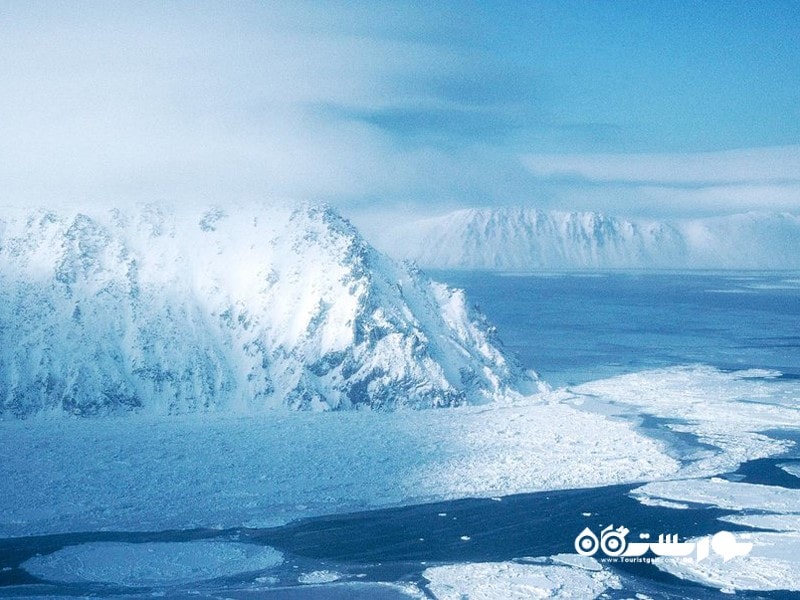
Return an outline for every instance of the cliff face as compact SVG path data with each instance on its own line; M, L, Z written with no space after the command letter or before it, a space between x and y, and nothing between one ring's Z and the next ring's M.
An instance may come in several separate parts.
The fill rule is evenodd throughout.
M377 243L393 256L414 260L424 267L447 269L486 269L509 270L618 268L725 268L800 269L800 217L783 213L752 213L705 219L667 221L623 219L590 212L565 212L502 208L498 209L467 209L394 227L388 226Z
M0 415L7 418L46 412L87 416L136 410L158 413L229 410L246 412L278 407L317 409L428 407L491 401L526 379L492 343L492 329L466 307L462 292L430 281L416 270L395 263L369 246L349 223L330 210L322 207L179 210L150 204L136 209L66 213L41 210L6 213L0 223Z

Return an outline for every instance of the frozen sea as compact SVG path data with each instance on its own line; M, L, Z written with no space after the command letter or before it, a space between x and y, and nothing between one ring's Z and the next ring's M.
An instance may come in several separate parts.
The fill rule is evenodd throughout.
M114 515L136 510L120 502L109 523L96 509L78 530L68 525L72 509L63 507L35 531L26 531L21 504L0 499L5 537L0 540L0 597L231 598L582 598L730 598L800 598L800 565L791 558L800 554L800 453L791 443L800 437L798 382L800 370L800 273L709 272L515 273L434 272L434 278L461 287L497 327L499 337L526 367L536 370L564 399L618 421L631 422L670 448L670 456L690 466L680 481L638 482L591 487L577 482L551 490L491 497L466 497L435 501L390 501L386 507L342 511L271 523L270 519L197 524L163 528L114 524ZM573 545L580 530L622 524L635 533L678 533L682 540L710 535L723 529L740 534L772 530L776 521L779 531L753 540L778 552L737 568L739 558L700 571L647 563L596 563L578 558ZM75 499L75 513L104 492L90 489ZM48 442L26 439L17 446L35 450ZM37 483L42 498L60 493L55 480L51 490ZM6 499L14 495L7 482L0 484ZM140 491L131 486L132 506ZM6 452L16 444L7 438ZM706 448L723 448L717 455Z

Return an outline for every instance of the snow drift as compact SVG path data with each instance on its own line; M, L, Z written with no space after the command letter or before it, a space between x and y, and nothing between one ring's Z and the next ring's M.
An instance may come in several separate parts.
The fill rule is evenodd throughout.
M370 247L348 222L326 207L211 209L195 211L150 205L128 210L55 212L46 210L7 211L0 224L0 417L23 417L42 412L61 412L83 416L136 410L159 414L222 410L250 411L281 406L304 409L428 407L485 402L499 397L527 379L494 345L492 328L467 308L462 292L433 282L413 268L396 264Z
M800 217L784 213L752 213L702 219L667 221L645 220L628 220L592 212L564 212L514 208L466 209L393 227L388 225L375 239L382 249L396 257L416 260L423 267L447 269L482 269L515 270L603 268L744 268L800 269Z

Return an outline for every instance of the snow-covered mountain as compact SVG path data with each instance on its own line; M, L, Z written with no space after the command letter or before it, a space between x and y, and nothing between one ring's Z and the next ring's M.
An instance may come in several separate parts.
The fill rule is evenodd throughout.
M226 410L250 411L281 406L305 409L428 407L489 401L531 381L496 348L491 327L467 308L462 292L431 281L414 268L398 265L369 246L348 222L326 207L281 208L267 207L194 210L149 205L132 209L80 211L8 210L0 221L0 418L53 411L84 415L116 413L132 409L156 413Z
M525 209L500 208L496 209L464 209L433 218L421 219L399 225L388 224L372 236L382 249L399 258L412 259L424 267L436 268L517 270L605 268L800 268L800 217L784 213L751 213L714 218L667 221L622 219L591 212L566 212Z

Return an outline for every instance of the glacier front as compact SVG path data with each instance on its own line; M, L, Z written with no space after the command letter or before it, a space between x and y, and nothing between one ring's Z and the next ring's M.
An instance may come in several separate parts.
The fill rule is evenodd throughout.
M282 406L300 409L431 407L487 402L535 382L497 348L491 327L467 307L462 292L431 281L413 267L397 264L370 247L349 223L327 207L308 205L297 208L256 205L226 210L218 208L192 209L150 204L129 209L61 210L6 210L0 223L0 418L59 413L86 416L134 411L155 414L225 411L249 412Z

